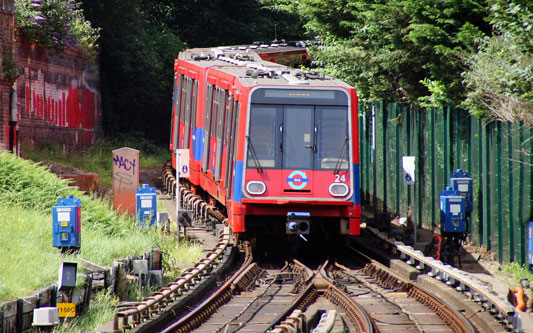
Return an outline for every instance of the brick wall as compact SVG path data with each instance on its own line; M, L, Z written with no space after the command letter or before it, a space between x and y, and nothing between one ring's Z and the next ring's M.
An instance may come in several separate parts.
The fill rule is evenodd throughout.
M22 146L40 143L53 142L62 145L66 149L89 147L96 139L102 136L99 80L96 63L91 63L82 55L76 51L70 50L58 55L40 47L34 43L22 40L15 42L15 57L19 66L22 70L16 82L17 106L18 115L20 120L18 137Z
M36 43L27 41L16 35L12 48L19 75L14 84L10 82L0 82L0 129L0 149L9 149L9 143L15 133L19 147L48 143L55 143L63 146L64 150L88 147L103 135L98 66L96 61L90 61L76 50L68 50L60 55L40 47ZM10 20L11 26L2 23L2 36L9 32L13 37L13 0L0 0L0 9L4 3L12 9L11 13L1 12L2 22ZM13 123L9 124L9 92L12 87L16 90L16 134L13 130Z
M13 46L14 24L14 7L13 0L0 0L0 149L9 149L10 127L9 121L10 119L10 111L9 107L10 103L10 90L13 85L13 81L7 79L4 74L3 67L4 59L12 54Z

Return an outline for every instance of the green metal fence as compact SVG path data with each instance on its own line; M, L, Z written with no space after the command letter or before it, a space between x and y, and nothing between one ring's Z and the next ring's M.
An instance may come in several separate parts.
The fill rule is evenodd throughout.
M533 128L532 124L495 122L485 123L463 111L455 109L415 108L382 102L360 105L360 162L362 205L368 208L374 203L378 210L386 210L391 213L406 216L410 205L417 225L437 230L440 226L439 192L449 185L450 172L459 169L470 172L473 180L474 194L474 211L470 220L469 235L471 240L495 252L500 262L518 262L522 264L527 262L527 239L528 221L533 221ZM403 184L402 157L407 155L416 156L415 186L408 186Z

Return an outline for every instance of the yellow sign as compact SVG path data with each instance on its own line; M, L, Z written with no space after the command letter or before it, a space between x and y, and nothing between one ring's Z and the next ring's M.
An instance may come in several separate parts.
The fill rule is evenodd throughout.
M59 311L59 317L75 317L76 315L76 307L74 303L57 303L58 313Z

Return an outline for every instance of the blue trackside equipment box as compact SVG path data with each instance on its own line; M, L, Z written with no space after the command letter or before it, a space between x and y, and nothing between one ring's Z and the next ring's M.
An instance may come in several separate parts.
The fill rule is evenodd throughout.
M156 193L156 187L148 187L148 184L143 184L141 188L136 188L136 219L140 227L143 228L147 226L151 226L150 227L156 223L157 212Z
M458 169L454 172L450 172L450 185L453 190L459 191L462 196L466 198L466 212L469 213L473 211L473 183L469 173L461 170L462 169Z
M440 197L441 221L441 228L443 232L453 232L462 233L466 232L466 203L465 197L462 196L460 191L453 190L451 187L447 187L446 190L440 190Z
M81 247L81 199L76 199L69 195L65 198L59 198L57 201L57 206L52 206L53 230L53 247L64 248L77 248Z

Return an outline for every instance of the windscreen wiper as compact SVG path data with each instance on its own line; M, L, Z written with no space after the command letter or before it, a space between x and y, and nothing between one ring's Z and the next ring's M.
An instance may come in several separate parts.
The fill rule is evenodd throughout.
M249 148L258 172L262 174L263 170L261 166L258 158L252 143L249 136L247 136L248 146Z
M347 136L344 141L344 143L341 150L341 154L338 159L333 173L336 174L338 174L342 165L342 162L341 162L345 154L346 150L345 148L346 148L348 141L349 138Z

